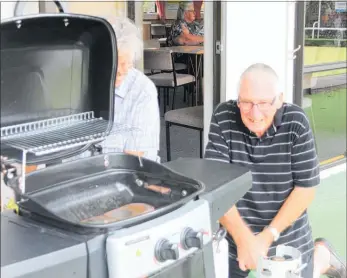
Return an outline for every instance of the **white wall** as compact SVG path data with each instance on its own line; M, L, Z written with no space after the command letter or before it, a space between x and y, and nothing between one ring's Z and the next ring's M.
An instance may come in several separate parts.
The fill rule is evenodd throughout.
M68 7L68 12L75 13L85 14L97 16L108 16L112 15L119 16L127 16L127 4L125 0L115 1L108 0L104 1L86 0L82 1L74 0L70 0L66 3Z
M0 2L1 6L1 20L15 16L14 15L14 9L16 2L14 1L3 1L3 0ZM23 9L23 13L24 15L31 14L36 14L39 12L39 8L38 1L27 1L25 4L25 8Z
M251 64L261 62L268 64L274 68L280 77L281 81L281 86L285 94L286 101L293 102L293 60L291 60L289 53L293 49L294 39L295 4L291 2L266 2L258 0L251 2L226 2L226 18L224 24L224 31L226 35L225 42L223 42L226 56L225 91L221 93L221 100L236 99L237 95L236 91L239 78L242 72Z
M66 7L68 13L72 13L85 14L99 16L107 16L111 15L120 16L127 16L127 4L125 0L121 1L115 1L107 0L103 1L87 0L81 1L73 0L64 1L64 7ZM1 19L7 18L13 16L13 10L15 5L15 1L1 1ZM39 13L38 1L28 1L22 0L25 4L24 14L35 14ZM55 6L52 1L47 1L46 5L48 6L47 12L56 12Z
M178 2L176 3L168 1L165 4L165 15L167 19L176 19L177 17L177 11L179 7L179 3Z

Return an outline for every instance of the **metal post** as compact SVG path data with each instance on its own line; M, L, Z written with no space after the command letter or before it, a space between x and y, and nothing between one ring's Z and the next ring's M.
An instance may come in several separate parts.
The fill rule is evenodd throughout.
M143 36L143 2L141 1L134 1L134 7L135 11L134 12L135 16L134 20L136 25L139 29L141 33L141 39ZM136 65L135 65L138 70L143 71L144 64L143 63L143 54L140 59L136 62ZM140 52L143 53L143 52L144 51Z
M318 6L319 4L318 11L318 29L317 38L319 38L321 23L320 25L321 21L321 0L319 0Z
M47 5L46 1L39 1L39 13L46 13L47 8L46 7L46 3Z
M314 22L312 29L312 39L314 39L315 26L319 23L318 22L319 21Z
M213 105L214 79L214 72L213 68L214 63L215 49L214 30L215 20L221 20L214 17L214 5L218 2L212 1L205 1L204 14L204 34L205 38L204 43L204 80L204 93L203 91L204 105L203 111L204 117L204 145L205 147L208 141L208 136L210 121L213 111Z
M21 181L19 183L22 194L25 194L26 190L26 172L27 156L27 152L26 150L22 150L22 164L21 177Z
M295 10L295 16L294 49L300 45L301 45L301 49L295 54L297 58L294 60L294 64L293 71L294 69L293 78L294 87L293 90L293 103L301 107L302 105L303 91L302 87L304 62L304 53L305 37L304 33L305 19L305 1L298 1L294 4L296 5Z
M220 78L220 102L224 102L227 101L226 96L226 57L226 51L221 51L220 59L221 63ZM225 47L227 39L227 6L228 2L226 1L222 1L221 4L221 15L220 19L221 23L220 29L221 35L221 43L225 49Z

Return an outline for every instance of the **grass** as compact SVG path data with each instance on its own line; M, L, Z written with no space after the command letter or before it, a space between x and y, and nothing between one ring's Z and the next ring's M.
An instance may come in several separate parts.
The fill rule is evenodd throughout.
M333 175L323 180L317 190L316 198L309 209L309 214L314 237L324 237L331 241L335 248L338 254L346 260L346 171ZM347 88L340 88L342 89L330 90L306 96L312 100L312 109L310 114L309 108L305 110L312 124L312 111L314 118L315 135L317 144L317 151L321 161L326 159L342 154L346 151L346 124Z
M314 238L319 237L325 237L330 241L336 250L337 253L346 261L346 185L346 171L333 175L321 181L321 183L317 190L316 196L314 201L308 210Z
M343 88L341 89L325 91L319 93L315 93L311 95L305 95L312 100L312 106L315 124L316 129L330 132L335 133L346 134L346 102L347 88ZM312 118L306 108L306 111L312 121Z
M315 136L318 155L321 162L322 161L344 154L346 150L346 120L347 116L346 113L347 91L346 87L341 89L331 90L310 95L305 95L306 98L310 98L312 101L312 106L305 109L305 111L309 119Z

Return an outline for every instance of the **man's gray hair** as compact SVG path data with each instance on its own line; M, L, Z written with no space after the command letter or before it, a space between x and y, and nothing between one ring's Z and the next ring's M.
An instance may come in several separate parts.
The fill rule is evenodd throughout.
M130 54L133 64L134 63L142 58L143 54L143 38L141 30L135 25L133 21L125 17L108 16L104 18L109 21L113 28L116 35L117 42L117 46L118 50L126 52Z
M276 91L276 95L280 95L282 92L280 88L280 81L278 76L274 69L270 66L266 64L262 63L255 63L250 66L241 74L238 86L238 95L240 91L240 87L241 83L245 77L252 76L262 76L265 78L269 78L273 83L275 87Z

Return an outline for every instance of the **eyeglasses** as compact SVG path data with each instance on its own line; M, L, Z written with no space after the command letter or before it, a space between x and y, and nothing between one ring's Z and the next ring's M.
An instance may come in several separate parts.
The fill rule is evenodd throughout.
M240 109L246 112L251 111L249 110L253 109L253 106L257 106L260 111L265 112L269 110L274 104L277 97L274 97L272 101L270 102L265 102L255 103L246 101L242 101L238 100L238 105Z

